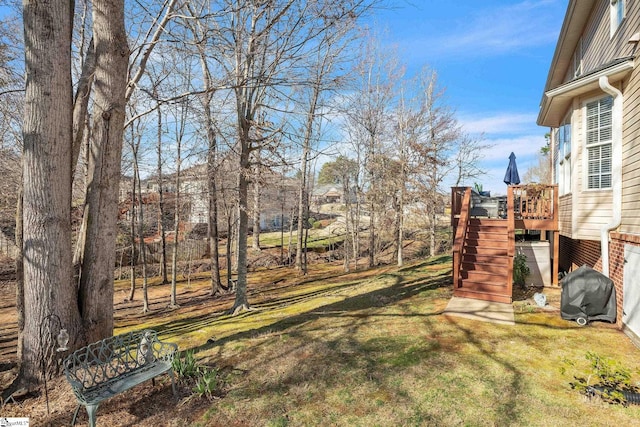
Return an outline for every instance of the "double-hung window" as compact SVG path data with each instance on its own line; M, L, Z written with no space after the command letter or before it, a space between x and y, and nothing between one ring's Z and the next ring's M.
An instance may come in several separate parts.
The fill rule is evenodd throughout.
M611 188L612 175L612 116L613 98L609 96L586 104L586 139L587 161L587 189L607 189Z
M562 124L554 130L555 150L555 157L554 155L556 182L558 185L560 195L571 193L571 120L569 115Z
M610 0L610 36L613 37L625 17L625 0Z

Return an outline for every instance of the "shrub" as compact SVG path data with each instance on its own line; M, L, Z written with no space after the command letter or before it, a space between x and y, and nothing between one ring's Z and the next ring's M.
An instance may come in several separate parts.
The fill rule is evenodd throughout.
M574 380L569 382L572 389L574 389L587 396L599 395L605 401L609 403L627 405L626 393L637 393L640 389L631 383L631 371L614 360L603 357L593 352L587 352L585 357L589 362L589 366L586 372L572 375ZM576 368L576 363L570 360L564 360L563 362L572 368ZM566 368L562 367L561 370L562 374L566 374Z
M513 283L514 283L523 287L525 286L527 276L530 274L530 269L526 263L527 257L523 254L518 254L514 256L513 265Z

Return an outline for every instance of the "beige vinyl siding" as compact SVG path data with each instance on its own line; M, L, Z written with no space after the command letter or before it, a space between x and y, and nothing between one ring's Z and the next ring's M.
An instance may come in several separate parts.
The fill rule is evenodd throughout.
M584 105L586 101L606 96L604 92L597 90L573 100L572 133L572 159L571 194L564 196L560 202L560 227L562 235L576 239L600 240L601 228L612 220L612 190L586 190L586 162ZM623 134L622 224L619 230L624 233L640 234L640 65L638 65L629 79L613 84L624 94ZM594 5L591 15L582 32L581 41L577 46L582 55L582 75L587 74L618 58L640 53L640 43L636 46L628 43L629 38L640 29L640 1L626 1L626 17L612 38L610 32L610 20L609 1L601 0ZM566 71L564 82L574 80L574 60Z
M582 42L577 46L582 52L582 76L618 58L633 55L633 45L628 43L629 38L640 29L631 23L640 21L640 1L626 1L626 17L612 39L610 35L610 22L609 1L599 1L595 6L582 34ZM575 79L573 63L566 72L564 83L565 82Z
M624 102L623 143L622 190L622 220L620 232L630 234L640 234L640 67L636 67L624 88L625 104Z
M575 239L600 240L601 227L610 222L612 213L612 190L587 190L586 181L585 158L587 151L585 147L585 103L606 95L600 91L594 91L574 100L573 105L574 110L573 117L575 121L574 132L574 138L572 142L572 196L571 214L572 226L571 237Z

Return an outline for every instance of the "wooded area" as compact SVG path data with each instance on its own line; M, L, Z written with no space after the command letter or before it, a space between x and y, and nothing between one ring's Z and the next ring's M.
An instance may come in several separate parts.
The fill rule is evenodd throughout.
M0 163L3 175L0 194L0 220L14 228L17 248L19 332L18 349L21 371L15 387L35 385L42 380L41 355L53 345L54 335L40 336L42 321L54 312L71 335L71 349L113 335L113 273L124 264L131 265L129 300L135 299L137 263L142 272L142 309L150 310L146 290L147 264L158 261L158 272L170 287L172 308L180 306L175 293L180 249L189 233L207 241L207 254L211 261L211 296L232 288L236 298L230 312L251 309L247 298L248 250L261 251L260 229L280 230L280 260L302 274L306 272L308 236L320 210L311 199L317 182L335 185L342 193L339 210L341 253L345 270L377 265L379 254L392 244L397 265L403 265L403 243L410 232L421 231L432 255L440 250L436 231L449 193L443 186L447 179L460 184L479 175L478 154L486 145L463 132L438 83L436 71L426 65L418 75L409 76L392 52L381 50L376 29L366 25L369 12L385 3L375 0L239 0L137 2L99 0L54 4L25 0L21 10L2 18L0 45ZM52 355L44 375L52 375L57 368ZM153 259L147 251L152 243L158 246ZM223 264L227 282L222 284Z

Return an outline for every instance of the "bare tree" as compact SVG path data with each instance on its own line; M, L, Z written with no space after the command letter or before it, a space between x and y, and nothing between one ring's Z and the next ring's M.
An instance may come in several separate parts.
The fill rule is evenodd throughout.
M475 137L465 134L461 134L457 144L457 148L454 160L456 167L457 178L454 186L459 186L472 180L481 177L487 172L480 167L480 163L483 158L485 153L493 147L493 144L484 142L482 135Z
M174 308L179 307L177 300L177 276L178 270L177 266L178 256L178 251L180 239L181 217L182 204L181 193L181 173L183 140L186 132L186 122L188 107L186 100L177 104L175 137L176 149L175 195L174 232L174 242L172 256L171 294L169 307Z
M279 0L261 3L246 1L230 1L224 2L224 9L229 12L224 14L219 21L219 47L223 55L221 61L235 96L237 125L237 143L236 147L239 157L237 214L238 218L237 250L238 252L236 297L232 311L236 312L240 310L249 308L247 297L247 269L248 191L251 166L250 162L251 152L257 149L258 143L254 138L257 115L267 99L267 92L276 82L279 77L286 58L294 47L294 35L303 21L296 21L291 14L297 1L293 0Z
M401 86L399 98L399 104L396 109L394 124L395 136L394 141L397 145L398 175L392 180L396 185L398 190L394 201L396 215L395 222L396 248L396 258L398 266L403 266L404 262L403 253L404 231L404 219L405 201L407 192L408 158L407 148L409 141L415 138L416 121L407 105L405 88Z
M218 151L218 142L216 136L216 129L212 107L212 101L217 89L211 70L207 54L208 50L207 21L203 16L210 18L206 2L196 11L196 5L187 3L186 7L189 13L188 17L184 20L185 24L189 29L193 37L193 44L197 50L202 72L203 89L200 98L204 114L204 126L206 130L207 148L207 174L208 218L207 238L211 260L211 296L222 294L219 257L218 198L218 189L216 172Z
M144 212L145 198L142 191L140 171L141 145L144 130L142 124L142 119L138 119L130 125L130 136L127 141L132 154L133 175L132 178L132 196L131 223L135 224L137 216L137 230L132 226L131 234L132 250L132 266L137 265L137 260L135 248L136 234L137 233L139 258L142 265L142 277L143 305L142 312L146 314L149 310L146 246L144 237ZM136 279L136 275L135 268L132 268L131 289L129 300L133 301ZM131 109L135 111L132 103L130 103Z
M546 144L541 148L536 157L537 163L526 170L522 177L522 181L526 183L538 183L549 184L552 182L551 175L551 157L549 154L549 134L545 134Z
M452 110L444 102L444 90L438 86L437 74L434 70L425 69L419 78L421 84L420 97L421 103L419 137L409 143L409 147L413 161L413 184L425 206L429 238L430 251L431 255L437 254L437 217L442 201L443 190L441 185L447 175L456 170L457 164L450 159L457 152L458 144L463 135Z
M352 20L344 20L331 31L324 32L319 38L315 49L309 53L306 66L309 76L302 89L305 100L305 120L303 124L302 151L300 163L300 186L298 194L298 213L297 244L295 268L305 274L307 268L303 251L306 255L306 245L303 246L303 231L308 216L310 187L308 181L310 156L312 155L313 143L318 137L319 122L323 119L323 108L326 104L323 99L327 93L337 90L344 82L343 76L336 72L336 68L340 65L339 57L349 42L348 34L354 24Z
M358 67L358 77L353 95L347 110L348 124L350 128L351 143L355 146L358 158L366 178L366 195L368 203L369 227L369 254L368 261L370 267L376 264L376 249L378 245L376 230L376 217L381 206L379 182L379 162L376 161L383 144L388 124L389 108L395 95L393 89L398 72L398 68L394 58L381 50L375 38L370 37L365 44ZM359 187L360 192L364 191L365 186Z

